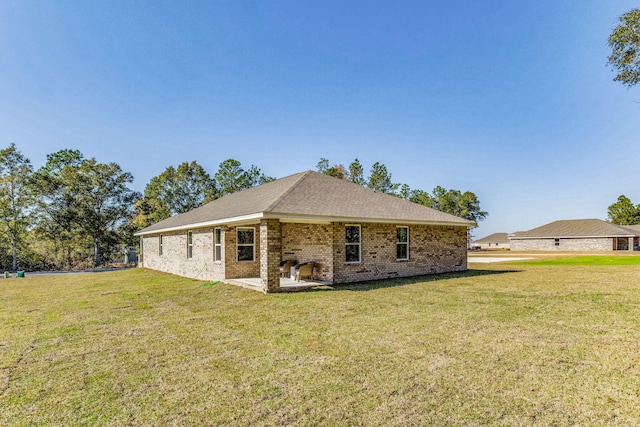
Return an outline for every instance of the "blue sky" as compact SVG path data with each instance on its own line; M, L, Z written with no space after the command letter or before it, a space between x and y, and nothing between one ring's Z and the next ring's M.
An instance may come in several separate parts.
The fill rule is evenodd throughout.
M221 161L234 157L247 167L254 163L270 176L281 177L314 168L321 157L347 165L357 157L367 170L378 160L386 165L394 180L428 192L436 186L474 191L490 215L474 233L479 238L494 232L526 230L557 219L606 217L606 208L622 193L640 204L640 87L629 89L612 81L614 74L606 65L608 35L620 14L639 5L633 1L604 2L600 0L515 2L511 1L330 1L314 2L292 1L45 1L7 0L0 3L0 147L14 143L39 168L48 154L67 147L104 162L116 162L135 176L134 187L141 192L148 181L168 166L195 159L213 175Z

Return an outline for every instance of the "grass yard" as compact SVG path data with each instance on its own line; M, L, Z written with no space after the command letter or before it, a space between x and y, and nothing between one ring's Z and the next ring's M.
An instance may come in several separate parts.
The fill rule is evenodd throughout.
M0 281L0 425L21 426L54 425L379 425L391 426L434 425L563 426L640 425L640 265L541 265L504 263L478 266L467 273L369 283L308 292L268 295L221 284L212 285L138 269L112 273L35 277Z
M635 265L640 265L640 256L633 254L630 256L611 256L589 255L567 256L551 259L539 259L528 261L518 262L518 264L531 265L562 265L585 266L598 266Z

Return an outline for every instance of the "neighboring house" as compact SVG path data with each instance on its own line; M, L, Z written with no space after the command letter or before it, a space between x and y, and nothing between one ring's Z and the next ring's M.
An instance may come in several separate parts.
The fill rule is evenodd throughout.
M640 226L624 226L616 225L600 219L580 219L578 220L564 220L556 221L528 231L518 232L509 236L511 243L511 250L553 250L576 251L601 251L632 250L637 247L640 235Z
M473 249L510 249L510 242L508 233L495 233L483 238L473 241L471 245Z
M313 279L332 284L466 270L467 229L475 223L320 173L307 171L222 197L192 211L163 220L136 233L141 239L140 266L191 278L225 281L242 278L259 278L264 292L278 292L280 285L280 262L287 260L317 263Z

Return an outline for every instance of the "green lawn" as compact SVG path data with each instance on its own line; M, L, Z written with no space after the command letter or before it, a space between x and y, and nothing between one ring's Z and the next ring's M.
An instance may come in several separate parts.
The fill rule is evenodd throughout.
M509 264L481 265L467 273L369 283L307 292L269 295L221 284L212 285L142 270L107 273L0 280L0 425L378 425L548 426L640 425L640 265L519 265Z
M562 265L585 266L603 266L608 265L612 266L627 265L640 265L640 256L634 255L636 256L612 256L586 255L572 256L553 259L541 259L517 262L517 264L534 265Z

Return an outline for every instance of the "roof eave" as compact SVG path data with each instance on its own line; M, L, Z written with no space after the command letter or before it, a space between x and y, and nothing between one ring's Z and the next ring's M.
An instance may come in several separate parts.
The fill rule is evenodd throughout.
M316 222L321 223L344 222L379 223L405 224L420 225L433 225L456 226L472 227L478 224L467 220L453 221L422 220L416 219L388 218L373 218L359 217L337 216L313 215L269 212L264 214L264 218L270 218L279 219L283 222Z
M227 224L241 225L244 224L252 223L264 217L264 213L256 213L235 217L218 219L214 220L175 226L156 229L146 231L142 230L133 234L136 236L140 236L170 232L179 231L202 228Z
M194 229L223 225L239 225L253 223L261 219L278 219L282 222L314 223L325 224L336 222L401 224L412 225L431 225L446 226L473 227L477 225L476 223L464 220L458 221L445 221L391 218L374 218L331 216L298 214L293 214L270 212L259 213L235 217L225 218L209 221L176 226L156 229L146 231L144 230L134 233L135 236L141 236Z
M630 234L628 235L611 235L589 236L517 236L509 237L510 240L514 240L537 239L552 239L556 238L561 239L580 238L584 239L585 238L606 238L625 237L629 238L630 237L637 237L639 236Z

